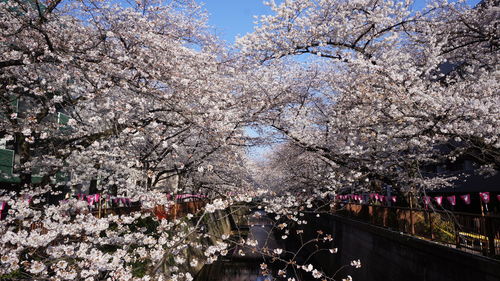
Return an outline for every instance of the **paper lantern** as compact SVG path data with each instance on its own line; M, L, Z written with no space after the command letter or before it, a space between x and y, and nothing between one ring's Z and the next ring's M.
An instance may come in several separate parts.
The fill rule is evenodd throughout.
M464 194L466 195L462 195L460 196L462 200L463 200L465 204L469 205L471 203L470 194Z
M488 202L489 204L490 198L490 193L488 192L480 192L479 194L482 201L487 204Z
M437 196L433 198L435 199L435 200L438 205L441 206L443 197L441 196Z
M431 199L430 196L424 196L423 199L423 201L426 206L430 204Z
M450 196L448 196L447 199L449 203L453 206L457 205L456 204L456 196L454 195Z

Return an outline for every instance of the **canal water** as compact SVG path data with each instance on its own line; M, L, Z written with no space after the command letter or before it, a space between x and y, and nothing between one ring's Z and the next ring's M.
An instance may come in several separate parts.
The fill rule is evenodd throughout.
M225 257L220 257L218 261L214 262L213 264L205 265L197 275L194 281L271 281L276 280L278 270L284 268L283 264L267 262L270 275L262 275L260 264L264 262L264 258L257 251L253 252L248 249L243 249L235 248L232 252ZM284 248L283 243L277 240L273 232L273 221L262 211L257 211L257 215L250 215L249 220L248 239L258 240L258 249L267 248L271 251L277 248ZM302 280L295 276L294 272L289 270L286 274L287 276L284 280L294 276L298 280ZM240 250L244 252L244 257L239 254Z

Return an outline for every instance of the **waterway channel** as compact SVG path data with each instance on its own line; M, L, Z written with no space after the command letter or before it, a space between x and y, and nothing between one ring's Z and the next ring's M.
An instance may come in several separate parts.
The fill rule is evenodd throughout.
M252 251L248 249L244 249L234 248L227 256L220 259L212 264L205 265L197 275L194 281L271 281L276 280L278 270L284 268L284 265L277 262L266 261L264 257L257 251ZM257 215L250 215L248 221L249 225L248 232L248 239L257 240L258 244L257 248L261 249L265 247L271 251L278 248L284 249L283 243L277 239L272 231L274 222L262 211L256 211ZM261 265L265 260L268 265L269 275L262 275ZM291 277L295 277L297 281L300 280L291 269L286 272L286 280ZM241 251L244 251L244 256L240 255Z

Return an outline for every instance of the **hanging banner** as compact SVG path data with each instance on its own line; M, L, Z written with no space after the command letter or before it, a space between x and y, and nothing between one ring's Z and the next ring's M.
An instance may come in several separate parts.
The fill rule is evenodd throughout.
M443 197L441 196L437 196L433 198L435 199L435 200L438 205L441 206Z
M382 195L379 196L380 202L384 202L386 200L386 196Z
M464 194L466 195L462 195L460 196L462 200L463 200L465 204L469 205L471 203L470 194Z
M380 196L379 194L375 194L374 196L375 200L379 200Z
M376 194L372 193L369 195L370 199L372 199L376 196L374 195Z
M449 203L453 206L457 205L456 204L456 196L454 195L450 196L448 196L447 199Z
M489 204L490 198L490 193L488 192L480 192L479 194L482 201L487 204L488 202Z
M392 196L391 199L393 203L396 203L397 201L397 196Z

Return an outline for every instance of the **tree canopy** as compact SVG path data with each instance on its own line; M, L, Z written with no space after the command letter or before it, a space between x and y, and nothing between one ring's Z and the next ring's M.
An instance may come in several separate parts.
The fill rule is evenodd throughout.
M17 273L27 278L90 280L191 280L191 275L164 265L176 255L181 265L185 247L203 248L209 262L228 249L224 241L206 248L198 231L203 216L264 194L272 194L263 201L270 212L297 219L297 210L318 198L327 198L345 187L366 192L387 184L405 191L447 186L454 177L433 173L426 168L463 157L473 158L483 172L500 171L499 1L484 1L474 9L461 2L434 1L421 11L412 10L412 1L336 0L292 0L269 4L274 14L261 16L253 32L238 39L236 46L227 46L211 33L204 10L193 0L114 2L98 0L5 0L0 2L0 135L11 164L2 170L0 200L10 204L9 216L0 223L2 256L0 276ZM61 203L50 199L62 193L74 194L82 192L126 196L141 202L143 209L174 203L164 193L193 193L207 195L211 201L198 221L158 221L143 213L97 218L83 211L88 203L73 198ZM259 144L273 144L265 162L248 158L247 148ZM257 138L249 137L248 128L260 128L263 133ZM132 269L139 263L148 264L140 275ZM154 225L154 230L136 227L147 221ZM44 231L32 226L42 222ZM32 203L19 198L34 197ZM57 265L47 263L56 258Z

